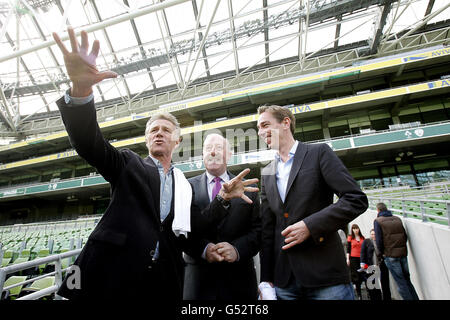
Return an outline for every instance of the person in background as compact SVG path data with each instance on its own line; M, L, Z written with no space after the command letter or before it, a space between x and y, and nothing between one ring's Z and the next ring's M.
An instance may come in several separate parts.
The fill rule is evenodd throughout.
M347 232L343 230L345 229L340 229L339 228L338 233L340 237L343 248L344 256L346 256L347 250Z
M388 268L397 284L399 293L404 300L420 300L413 285L410 279L410 276L407 257L407 236L405 228L403 226L402 221L399 217L393 216L384 203L378 203L376 206L378 214L374 222L374 227L377 247L384 259L387 268Z
M373 229L370 232L370 238L365 239L362 244L361 247L360 264L361 268L367 271L370 266L375 266L379 268L380 263L379 258L379 254L377 255L378 250L375 243L375 233ZM375 287L375 283L371 284L368 284L368 279L371 274L367 273L363 274L366 287L368 291L370 300L381 300L382 295L381 294L381 290ZM375 279L376 283L379 279ZM374 287L370 288L372 284Z
M347 264L350 268L351 279L353 284L354 284L358 299L362 301L362 295L361 286L363 282L363 277L362 273L357 271L360 269L360 265L361 245L365 238L361 233L359 226L356 224L351 225L351 233L347 239Z

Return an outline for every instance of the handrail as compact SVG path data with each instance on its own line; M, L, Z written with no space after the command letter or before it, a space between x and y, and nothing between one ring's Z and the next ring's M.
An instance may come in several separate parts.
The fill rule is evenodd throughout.
M25 300L36 299L47 295L57 291L62 282L62 272L68 270L69 268L62 269L61 264L61 260L79 255L82 249L76 249L70 251L33 260L0 268L0 294L4 291L17 286L23 285L48 276L55 275L55 285L50 287L19 298L18 300ZM31 268L36 267L42 264L50 263L55 261L55 271L30 279L21 282L4 288L4 285L7 275L13 273Z
M62 227L66 228L67 225L75 225L76 229L77 225L91 223L92 221L95 225L95 220L101 217L103 215L99 214L100 215L92 215L80 217L76 219L64 220L58 220L35 222L31 223L19 224L0 226L0 230L4 231L9 229L12 233L14 228L17 229L27 228L26 231L27 232L29 228L34 228L43 227L47 230L56 229L54 228ZM16 230L16 232L20 232L22 230Z
M28 183L24 183L10 186L4 186L0 187L0 191L5 190L11 189L12 188L16 188L24 186L29 187L42 185L50 183L58 183L63 181L65 182L82 179L96 177L100 176L98 175L100 174L96 174L92 175L88 175L70 178L53 181L38 182L38 181ZM73 149L69 150L73 152Z
M57 285L53 285L53 286L43 289L25 296L19 298L16 300L34 300L48 295L58 291L59 287Z
M422 198L428 196L447 194L449 194L448 189L447 191L441 190L419 189L416 190L412 188L410 189L408 191L408 189L396 191L388 191L381 189L377 192L368 192L365 190L366 194L370 195L375 196L388 193L391 197L395 198L396 197L402 197L406 196L407 197L422 196Z
M420 215L423 222L434 222L429 220L430 218L445 221L450 229L450 200L444 200L422 199L406 197L398 198L392 197L374 196L368 195L369 201L369 207L375 207L376 203L380 202L384 202L387 206L390 211L394 212L399 213L405 218L407 218L409 213L409 215ZM433 207L429 207L429 203L441 204L445 204L446 209L440 209L446 211L446 217L433 214L429 214L430 210L437 210ZM392 201L401 202L402 209L393 208ZM413 211L406 209L409 207L420 209L420 212ZM419 203L419 205L406 204L407 201Z

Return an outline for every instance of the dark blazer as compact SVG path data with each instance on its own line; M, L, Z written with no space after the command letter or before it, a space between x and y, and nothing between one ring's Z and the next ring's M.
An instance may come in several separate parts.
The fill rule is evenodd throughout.
M245 194L254 202L250 205L241 199L232 199L228 216L215 228L211 229L209 233L202 237L194 234L188 239L191 243L189 255L185 255L185 260L187 264L185 268L185 284L183 298L187 300L257 300L257 281L253 258L260 250L261 238L261 220L259 214L260 200L257 192ZM228 242L236 248L239 253L240 260L232 263L225 262L209 263L201 257L206 245L210 243ZM210 202L207 187L207 175L204 173L198 176L189 179L195 194L193 202L202 209L207 207ZM228 173L231 179L233 175Z
M361 246L360 261L360 263L363 263L369 265L373 265L378 264L373 258L375 249L374 244L372 239L366 238L363 242Z
M279 195L276 179L276 164L275 160L262 170L261 201L262 226L261 281L271 281L278 287L286 287L292 274L298 285L306 287L318 287L349 283L349 274L341 240L336 230L344 227L367 209L368 205L367 197L360 189L357 184L343 164L327 144L304 144L299 142L294 158L287 185L285 202L283 203ZM286 250L281 249L285 240L281 233L285 228L301 220L305 223L311 234L307 240ZM340 200L333 204L334 193L338 196Z
M108 298L119 299L123 298L152 300L157 299L170 301L182 299L184 261L181 255L185 245L184 236L176 237L171 228L173 217L173 196L171 212L164 221L160 223L160 180L157 168L150 156L143 159L131 150L125 149L119 151L103 138L96 120L96 112L93 101L85 105L69 106L61 98L57 103L71 143L81 157L97 169L100 174L111 184L111 201L106 211L93 231L74 264L79 267L81 278L81 289L73 289L73 278L66 277L57 294L70 299L97 299ZM196 205L191 205L191 231L202 232L218 222L228 213L216 199L201 213ZM151 260L158 241L160 256L156 262Z

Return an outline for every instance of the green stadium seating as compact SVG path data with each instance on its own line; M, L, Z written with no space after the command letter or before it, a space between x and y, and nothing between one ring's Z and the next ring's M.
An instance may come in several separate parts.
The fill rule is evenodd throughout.
M3 258L11 258L12 260L13 255L13 251L9 250L6 250L4 253Z
M46 249L40 249L38 253L37 258L47 257L50 253L48 248L44 248ZM47 264L42 264L38 266L38 269L40 273L43 273L44 269L46 268Z
M11 258L3 258L2 261L1 267L5 267L11 262Z
M40 279L34 281L31 285L31 286L23 288L22 291L22 295L28 294L30 293L39 291L50 287L54 285L55 283L55 278L56 277L52 276L51 277L47 277ZM41 298L45 300L50 294L47 295Z
M30 251L29 249L25 249L20 253L19 257L25 257L29 258L30 256Z
M13 263L13 264L17 264L25 262L29 260L29 257L18 257Z
M41 279L36 280L28 287L22 289L22 292L36 292L45 289L54 285L55 283L55 277L53 276L49 276Z
M7 287L24 281L27 279L27 276L11 276L5 282L3 287ZM8 290L6 294L5 298L14 299L20 295L23 285L19 285Z

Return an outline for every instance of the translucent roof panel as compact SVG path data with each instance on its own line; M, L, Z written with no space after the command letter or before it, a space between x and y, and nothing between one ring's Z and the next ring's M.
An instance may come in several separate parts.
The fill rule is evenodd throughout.
M165 15L170 29L170 33L173 35L181 34L189 30L194 30L196 25L196 21L192 3L189 1L176 6L170 7L164 10ZM214 2L209 0L208 2Z
M98 85L102 91L102 95L105 100L110 100L122 97L127 97L127 91L125 87L124 86L124 82L123 78L120 77L116 79L108 79L102 82Z
M391 30L394 32L398 32L403 30L414 24L416 22L424 17L426 10L428 4L427 1L420 1L409 4L407 3L400 3L396 4L392 13L391 18L391 22L396 21ZM434 7L438 7L438 4L441 4L446 1L436 1Z
M238 46L239 68L246 68L251 67L256 64L264 63L265 59L264 60L265 54L264 45L260 43L264 42L264 37L261 33L250 38L245 38L238 40Z
M217 74L225 72L232 70L235 70L235 58L232 51L226 51L220 50L222 51L219 51L214 54L208 55L208 61L211 75L212 74Z
M98 10L102 20L106 20L113 17L123 14L129 11L129 7L125 5L123 1L111 0L96 0L94 1L96 9ZM95 10L91 4L92 11L93 10Z
M66 22L74 27L86 26L93 22L98 21L95 19L90 19L92 14L87 13L89 6L88 2L66 0L61 2L61 4L65 13L67 21L63 21L65 20L62 12L59 21L60 19L60 28L52 31L57 31L64 30Z
M147 72L141 72L137 73L134 73L127 77L127 83L130 89L131 93L131 94L135 95L144 91L149 90L150 90L152 86L150 78Z
M29 115L33 114L37 112L44 112L45 106L43 102L41 97L37 95L33 95L35 96L25 96L20 98L18 103L16 99L12 101L15 108L19 104L19 111L21 115Z
M357 42L363 40L367 40L368 36L373 37L374 31L374 13L367 12L363 14L359 14L355 17L344 18L341 24L340 33L339 45L345 45L351 43Z
M111 43L111 45L114 51L124 51L123 53L129 55L138 52L136 47L138 44L131 25L129 21L125 22L110 26L106 32ZM125 50L122 49L129 49Z
M45 118L48 112L56 110L54 102L70 85L60 50L52 41L52 31L64 38L68 24L78 32L83 29L88 29L90 44L97 38L100 42L100 53L96 63L99 70L113 69L121 75L116 80L106 80L94 88L95 101L106 103L111 99L127 101L137 94L141 97L159 92L164 87L170 87L182 91L199 79L206 81L223 73L228 77L254 66L278 64L284 59L304 59L305 55L335 48L335 36L339 35L338 46L372 43L383 11L385 1L371 1L372 5L366 7L361 0L219 0L100 0L78 1L74 0L40 1L22 0L18 1L0 0L0 85L6 97L0 108L0 121L18 126L9 132L0 132L0 136L14 135L30 117ZM447 0L402 0L393 2L383 26L384 35L379 39L378 48L383 51L385 41L414 28L424 25L423 19L428 9L434 16L425 23L439 23L450 18L450 8ZM155 5L164 6L163 10L155 10ZM65 44L70 49L70 44L66 39Z

